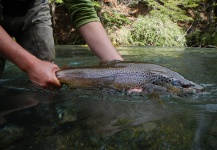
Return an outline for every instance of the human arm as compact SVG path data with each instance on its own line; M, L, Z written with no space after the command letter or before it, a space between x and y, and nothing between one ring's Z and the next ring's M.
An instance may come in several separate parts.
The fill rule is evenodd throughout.
M81 26L79 29L79 31L90 48L101 60L123 60L123 59L111 42L105 30L100 22L91 22Z
M72 20L75 26L79 31L91 50L102 60L123 60L123 59L111 42L104 28L100 22L99 18L98 18L92 2L90 1L92 0L64 0L65 4L69 11Z
M0 25L0 56L1 56L11 61L15 64L22 70L27 73L31 81L32 81L40 85L45 88L52 87L57 87L61 86L60 82L58 80L55 75L55 72L60 69L59 68L58 66L52 63L43 61L37 58L31 54L14 41L5 31Z

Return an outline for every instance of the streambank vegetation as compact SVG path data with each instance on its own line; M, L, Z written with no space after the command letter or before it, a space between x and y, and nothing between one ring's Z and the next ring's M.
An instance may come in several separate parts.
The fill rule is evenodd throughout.
M99 0L95 1L92 1L96 9L97 13L109 35L114 45L122 45L157 46L178 46L213 47L217 46L217 3L213 0L185 0L181 1L169 0ZM61 0L51 0L51 2L54 30L54 36L56 44L86 44L75 28L73 28L69 15L64 7Z

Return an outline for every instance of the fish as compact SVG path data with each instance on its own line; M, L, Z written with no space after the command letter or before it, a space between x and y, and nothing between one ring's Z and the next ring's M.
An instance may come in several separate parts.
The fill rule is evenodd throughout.
M193 82L186 79L180 74L165 67L159 65L140 62L114 61L116 62L105 63L94 66L77 67L64 69L63 69L56 72L56 76L61 83L67 85L72 88L76 88L95 87L100 88L98 87L110 88L118 90L123 90L136 89L140 88L147 93L158 91L164 91L175 94L175 95L182 96L195 93L199 93L205 90L203 87Z

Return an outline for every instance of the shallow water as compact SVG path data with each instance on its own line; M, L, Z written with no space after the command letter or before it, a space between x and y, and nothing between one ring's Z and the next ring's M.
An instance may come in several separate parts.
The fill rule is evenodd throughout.
M133 94L129 94L101 89L77 89L73 90L64 86L59 90L43 90L38 87L33 86L28 80L27 76L11 63L7 62L6 68L3 79L0 80L0 149L61 149L138 149L217 149L217 49L186 48L146 47L119 47L118 50L126 60L158 64L178 72L186 78L206 88L205 93L184 98L176 98L165 95L159 98L150 98L145 95ZM98 60L86 47L76 46L57 46L57 56L56 63L60 66L81 66L94 65L98 64Z

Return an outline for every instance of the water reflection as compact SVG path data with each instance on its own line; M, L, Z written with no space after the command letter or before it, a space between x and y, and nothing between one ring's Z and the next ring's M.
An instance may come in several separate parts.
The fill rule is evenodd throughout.
M80 89L72 90L66 87L59 90L47 91L34 88L23 73L8 61L4 77L0 82L0 111L1 123L3 123L0 127L0 148L3 149L217 149L217 95L216 74L217 70L216 66L217 54L213 49L203 49L163 48L141 47L123 47L119 49L125 59L135 61L142 61L159 64L178 72L187 78L205 87L207 91L203 95L184 98L176 98L165 95L157 99L149 97L145 95L134 94L128 95L120 92L110 91L99 89ZM80 47L71 48L67 46L57 51L57 56L56 63L60 65L82 66L86 64L93 65L98 63L96 57L91 54L84 47Z
M15 89L11 89L0 87L0 98L1 96L0 105L0 125L7 121L2 117L13 112L27 108L29 108L35 106L40 102L32 96L28 91L23 91Z

